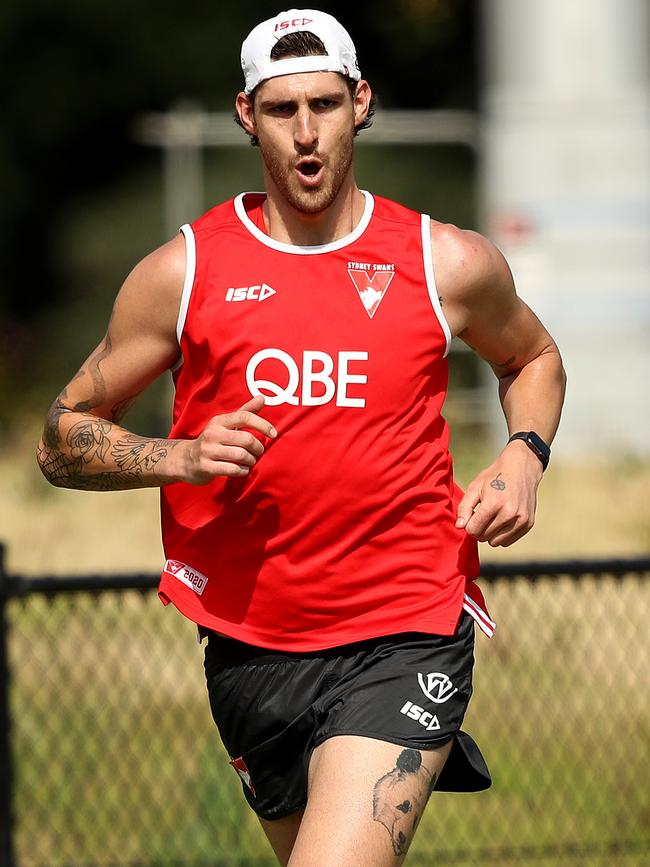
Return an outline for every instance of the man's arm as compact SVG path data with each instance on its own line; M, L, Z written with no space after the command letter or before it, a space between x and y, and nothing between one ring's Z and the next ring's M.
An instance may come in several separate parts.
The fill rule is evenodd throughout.
M46 478L56 486L100 491L159 486L180 480L202 485L218 475L245 476L264 450L262 444L253 434L237 428L247 427L269 436L276 435L269 423L255 414L263 407L263 397L250 401L236 412L212 418L202 433L196 440L172 440L137 436L119 425L120 419L139 394L162 373L174 365L180 354L176 333L176 326L185 270L185 245L180 235L141 261L127 278L117 297L105 337L53 403L48 413L37 453L38 462Z
M533 312L516 294L510 270L503 256L489 241L473 232L465 232L450 226L433 225L432 242L437 281L445 315L453 332L489 363L499 380L499 394L510 433L533 430L549 445L558 427L564 396L566 379L557 345ZM458 509L457 526L464 527L470 535L493 546L508 546L530 530L534 522L537 489L543 472L541 461L520 439L506 445L496 460L470 483Z

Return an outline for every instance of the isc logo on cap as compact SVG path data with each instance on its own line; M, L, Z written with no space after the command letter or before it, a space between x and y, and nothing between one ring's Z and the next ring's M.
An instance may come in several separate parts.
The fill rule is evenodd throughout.
M277 23L273 31L284 30L290 27L296 27L305 26L310 23L312 23L312 19L306 18L297 18L295 19L282 21Z

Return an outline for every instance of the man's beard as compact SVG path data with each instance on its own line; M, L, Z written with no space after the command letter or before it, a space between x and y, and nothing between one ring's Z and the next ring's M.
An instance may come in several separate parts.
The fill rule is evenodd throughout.
M261 139L259 145L262 158L267 172L283 198L296 210L306 214L314 214L324 211L335 201L348 174L353 158L353 138L345 138L333 159L320 157L324 165L324 179L319 187L311 189L302 186L295 170L295 161L310 154L296 155L293 163L283 163L276 151L268 146L267 148ZM312 156L318 156L316 151Z

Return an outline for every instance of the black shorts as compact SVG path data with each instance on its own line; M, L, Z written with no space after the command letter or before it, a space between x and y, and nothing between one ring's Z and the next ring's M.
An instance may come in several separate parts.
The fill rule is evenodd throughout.
M432 749L454 739L452 750L436 785L436 791L481 791L492 783L485 761L473 740L460 729L472 690L474 620L464 612L454 636L403 633L307 653L289 653L266 650L209 632L205 655L205 670L212 713L232 765L241 777L244 793L252 809L264 819L279 819L306 806L308 765L313 748L334 735L361 735L416 749Z

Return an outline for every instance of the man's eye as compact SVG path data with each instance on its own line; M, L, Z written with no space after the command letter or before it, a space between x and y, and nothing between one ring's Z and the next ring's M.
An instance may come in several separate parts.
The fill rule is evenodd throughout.
M318 101L318 104L320 108L327 108L331 107L336 104L333 100L327 99L322 99Z

